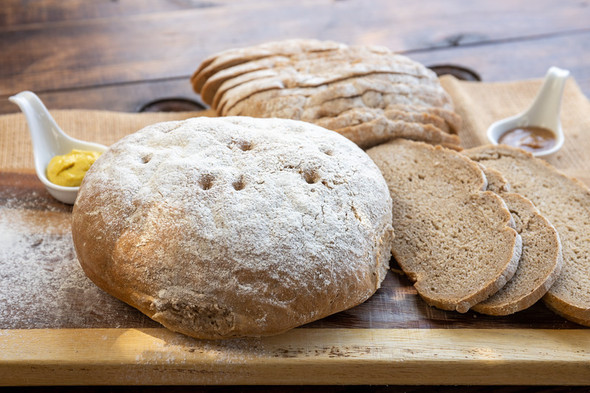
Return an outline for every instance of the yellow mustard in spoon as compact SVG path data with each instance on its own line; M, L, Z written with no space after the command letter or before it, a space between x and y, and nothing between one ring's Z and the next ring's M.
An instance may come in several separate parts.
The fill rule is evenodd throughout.
M57 185L69 187L75 187L80 186L85 175L91 166L101 154L100 152L73 149L70 153L54 156L50 161L47 167L47 176L48 180Z
M74 204L79 190L79 186L65 186L54 183L48 179L48 165L53 157L66 154L74 150L98 152L103 152L107 150L106 146L99 144L75 139L64 133L55 121L41 100L33 93L29 91L23 91L8 99L18 105L24 114L28 124L31 136L34 154L35 170L39 180L43 183L50 194L58 200L67 204Z

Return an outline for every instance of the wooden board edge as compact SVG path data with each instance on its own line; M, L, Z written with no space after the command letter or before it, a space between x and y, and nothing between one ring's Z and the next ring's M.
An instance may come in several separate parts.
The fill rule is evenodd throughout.
M192 339L165 329L48 329L0 330L0 386L29 385L142 385L167 384L171 385L290 384L378 384L529 385L590 385L590 330L494 329L296 329L282 335L267 338L220 341L205 341Z

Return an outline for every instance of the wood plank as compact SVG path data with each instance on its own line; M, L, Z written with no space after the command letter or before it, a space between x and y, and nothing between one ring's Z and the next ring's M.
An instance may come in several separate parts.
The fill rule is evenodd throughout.
M135 112L148 103L163 99L184 99L192 101L196 104L206 106L201 101L199 95L194 92L190 83L190 78L187 76L182 78L163 80L149 81L116 85L99 86L80 89L62 90L37 93L38 95L49 109L89 109L108 110L124 112ZM0 95L0 114L19 112L19 107L8 100L9 95ZM199 110L195 106L192 110Z
M586 96L590 96L590 32L576 33L578 34L542 38L523 41L512 41L490 45L448 48L434 51L420 51L407 54L412 58L427 65L446 64L457 64L477 71L484 81L504 81L534 79L543 78L549 67L556 66L570 70L571 76L575 79ZM574 52L577 56L571 56Z
M43 386L43 393L77 393L82 390L86 393L129 393L137 392L148 393L226 393L230 392L251 393L285 393L290 392L321 393L430 393L434 391L438 393L529 393L533 392L538 393L587 393L589 388L582 386L569 386L565 387L553 386L470 386L442 385L436 386L404 385L307 385L298 384L293 386L275 385L244 385L230 386L196 385L150 386L132 387L123 385L117 386ZM36 393L40 387L20 387L18 391L22 393ZM0 388L0 392L13 392L13 388Z
M190 75L207 55L231 47L249 45L271 40L299 37L330 39L351 43L384 45L399 51L482 43L528 36L555 34L588 28L585 21L590 17L590 8L576 3L558 4L549 0L518 2L477 2L467 3L455 0L449 3L434 2L408 7L406 3L379 0L370 7L361 2L312 1L286 2L277 7L275 2L267 1L233 3L229 6L194 9L172 12L138 14L122 18L103 18L5 28L0 30L0 50L4 57L0 77L0 94L7 95L26 89L41 91L175 77Z
M120 329L0 330L0 385L151 384L337 384L431 384L478 385L482 384L579 385L590 384L590 330L569 330L561 331L514 329L461 330L417 329L352 330L344 329L296 329L282 335L264 338L217 341L196 340L162 329ZM23 347L22 342L36 343Z
M318 393L355 393L359 392L368 393L430 393L434 391L438 393L529 393L533 392L538 393L587 393L589 388L582 386L569 386L565 387L553 386L471 386L441 385L437 386L405 385L304 385L297 384L292 386L276 385L263 385L213 386L202 385L196 386L192 385L178 386L143 386L139 387L121 386L66 386L43 386L43 392L50 393L77 393L82 390L86 393L121 393L140 392L145 393L149 392L156 393L226 393L230 392L251 393L280 393L295 392ZM33 393L38 391L39 387L20 387L18 391L22 393ZM7 391L11 392L15 389L7 388L0 388L0 392Z
M586 96L590 95L590 32L571 35L541 38L524 41L512 41L490 45L446 48L430 51L418 51L407 54L412 58L429 66L441 64L453 64L470 68L479 73L485 81L504 81L542 78L549 67L555 65L569 69ZM199 96L193 92L188 75L174 79L168 80L146 81L137 83L103 86L46 92L39 95L50 109L73 109L77 108L113 110L131 112L151 101L163 98L178 97L201 102ZM7 101L9 95L0 95L0 114L18 112L18 107ZM523 60L513 59L517 53ZM578 53L578 56L569 56L569 53Z
M38 0L24 4L22 0L3 0L0 10L0 29L29 24L52 23L70 20L85 20L101 18L118 17L118 18L133 15L183 10L194 8L201 8L223 6L223 1L177 1L143 0L120 1L106 0L95 0L90 2L83 0L69 0L65 2L58 2L51 0Z

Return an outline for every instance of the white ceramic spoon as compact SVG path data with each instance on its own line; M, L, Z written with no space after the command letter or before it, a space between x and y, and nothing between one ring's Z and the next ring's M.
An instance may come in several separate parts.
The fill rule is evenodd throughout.
M70 152L74 149L103 152L108 148L104 145L78 140L71 137L64 133L56 123L38 96L29 91L23 91L9 98L10 101L18 105L25 116L28 124L32 140L36 173L41 182L44 184L50 194L58 200L67 204L74 204L79 188L80 187L69 187L57 185L49 181L46 175L46 169L49 162L54 156L66 154Z
M556 142L554 146L548 149L531 152L536 156L545 156L556 152L562 147L564 140L564 136L559 116L562 96L566 80L569 75L569 71L555 67L551 67L547 73L542 86L536 97L530 107L523 113L495 122L488 128L487 133L488 138L491 143L497 144L501 136L506 132L512 129L526 127L538 127L547 129L553 132L556 137Z

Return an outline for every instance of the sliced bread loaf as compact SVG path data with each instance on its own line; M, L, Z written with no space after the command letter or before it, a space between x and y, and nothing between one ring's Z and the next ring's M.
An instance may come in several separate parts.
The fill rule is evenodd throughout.
M543 298L547 306L571 321L590 326L590 190L580 182L565 175L543 160L535 158L529 153L522 150L505 146L483 146L465 151L467 156L489 168L493 168L501 171L510 184L512 190L531 200L539 210L554 226L558 231L562 246L563 260L563 268L559 277Z
M457 134L461 125L461 118L454 112L451 98L441 85L435 73L419 63L382 47L360 45L350 46L333 42L323 42L315 40L296 39L267 43L247 48L231 49L205 59L191 79L195 91L221 116L247 116L265 118L284 118L317 124L342 134L365 149L390 139L400 137L457 148L461 145ZM342 113L361 109L362 114L352 113Z
M500 172L490 168L485 168L484 173L488 181L488 189L498 194L503 198L511 213L515 222L517 232L522 236L522 252L517 271L510 281L493 296L476 305L472 309L483 314L494 315L508 315L526 309L538 301L548 290L553 284L561 272L562 264L561 244L556 230L546 218L542 216L532 203L520 194L509 192L509 185Z
M380 169L388 185L393 202L393 227L396 234L392 253L402 269L415 284L415 288L428 304L444 309L465 312L497 291L512 277L517 267L521 251L521 238L513 228L511 216L502 199L494 193L486 190L486 178L478 165L459 153L439 146L435 147L424 143L398 139L366 151Z

